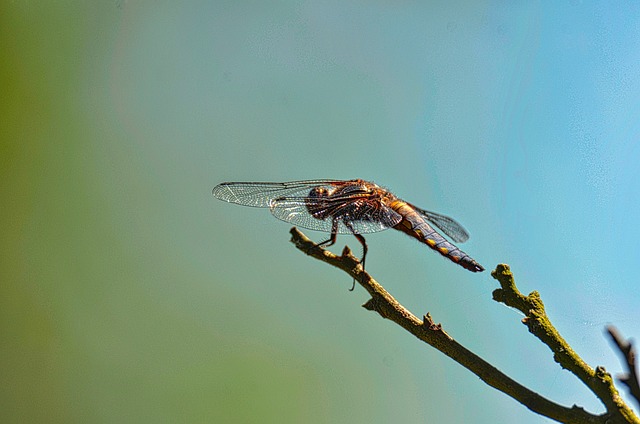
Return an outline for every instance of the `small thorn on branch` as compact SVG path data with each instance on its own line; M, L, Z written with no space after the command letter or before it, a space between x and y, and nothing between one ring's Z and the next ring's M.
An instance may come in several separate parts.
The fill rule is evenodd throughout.
M370 311L377 311L376 304L376 303L373 298L371 298L361 306Z
M423 317L423 326L431 331L439 332L446 336L448 339L453 340L453 338L446 333L443 329L441 323L435 323L429 312Z
M349 247L345 245L342 251L342 258L347 257L355 259L355 257Z
M428 328L433 329L433 327L441 326L440 324L436 324L433 320L429 312L427 312L427 313L423 318L423 325Z

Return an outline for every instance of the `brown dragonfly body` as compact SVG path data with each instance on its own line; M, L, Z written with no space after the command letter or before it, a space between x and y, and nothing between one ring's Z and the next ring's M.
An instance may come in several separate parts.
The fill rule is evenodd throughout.
M467 240L469 236L465 229L452 218L422 209L400 199L389 191L371 182L358 179L354 180L315 180L278 183L248 182L233 182L221 183L213 189L213 195L218 199L247 206L270 208L275 217L301 227L331 233L330 239L317 244L321 246L329 246L335 243L338 234L353 234L363 246L363 267L368 249L363 234L376 232L391 228L401 231L415 238L462 267L473 272L484 271L483 267L472 258L442 236L434 227L438 228L455 242L461 243Z

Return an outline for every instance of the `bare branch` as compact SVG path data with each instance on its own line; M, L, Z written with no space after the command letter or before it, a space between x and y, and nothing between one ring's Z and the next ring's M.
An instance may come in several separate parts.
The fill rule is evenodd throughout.
M508 265L500 263L490 275L500 282L501 287L493 292L494 300L521 311L525 316L522 321L528 328L530 332L548 346L553 353L554 360L577 377L599 398L613 418L618 416L627 422L640 422L638 418L630 408L623 401L614 385L611 375L601 366L594 369L585 363L582 359L560 335L551 323L546 314L543 303L538 292L534 291L527 296L523 295L517 288L512 274Z
M475 374L487 384L510 396L534 412L562 423L640 423L631 410L624 408L622 401L603 415L594 415L575 405L571 409L552 402L518 383L460 344L451 336L444 331L441 324L436 324L428 312L422 321L405 308L385 290L382 286L363 270L358 260L352 254L349 248L345 247L340 257L317 246L295 227L291 229L292 241L298 249L309 255L344 271L357 281L372 297L363 305L366 309L378 312L381 316L394 322L421 340L445 354ZM508 291L503 287L505 297L518 304L526 311L533 310L538 314L545 311L538 296L514 296L510 293L518 293L511 277L513 289ZM592 379L608 387L607 374L600 370ZM507 265L499 265L493 275L501 281L496 275L510 272ZM529 319L533 328L538 319L534 313ZM604 392L610 393L606 390L598 389L596 394ZM628 414L621 413L628 410Z
M636 351L631 341L626 341L614 326L607 326L606 329L612 340L620 352L624 363L627 369L627 373L618 376L618 380L628 387L630 393L640 405L640 386L638 374L638 370L636 364Z

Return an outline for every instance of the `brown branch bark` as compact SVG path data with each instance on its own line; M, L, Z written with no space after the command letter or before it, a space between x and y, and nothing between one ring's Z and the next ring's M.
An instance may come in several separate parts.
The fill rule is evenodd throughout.
M633 413L622 415L620 406L601 415L594 415L577 406L567 407L557 404L534 392L512 379L484 360L460 344L444 330L441 324L436 324L428 312L422 321L405 308L362 268L357 258L354 257L347 246L340 257L316 245L295 227L291 229L292 241L298 249L309 255L344 271L357 281L371 295L371 299L363 305L366 309L378 312L381 316L394 322L421 340L445 354L475 374L487 384L510 396L534 412L560 422L569 423L640 423Z
M617 329L613 326L608 326L606 329L609 335L621 354L623 362L627 369L627 373L618 376L618 380L628 387L630 393L636 400L640 407L640 385L636 361L637 354L635 348L631 342L624 339Z

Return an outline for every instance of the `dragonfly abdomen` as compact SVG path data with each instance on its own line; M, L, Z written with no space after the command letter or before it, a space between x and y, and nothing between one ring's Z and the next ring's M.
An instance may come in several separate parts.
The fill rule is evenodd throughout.
M396 201L391 204L391 207L403 216L403 220L393 228L400 230L424 243L437 252L468 270L475 272L479 272L485 269L468 255L443 237L424 219L409 205L402 201Z

